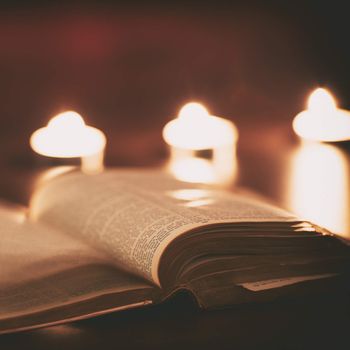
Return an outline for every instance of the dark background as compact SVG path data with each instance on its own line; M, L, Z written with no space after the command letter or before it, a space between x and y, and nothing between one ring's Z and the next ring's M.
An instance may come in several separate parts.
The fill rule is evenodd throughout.
M161 2L65 1L50 2L36 1L5 1L0 4L0 130L1 149L0 164L35 166L28 141L31 132L47 123L48 119L64 109L73 109L81 113L87 122L104 130L108 136L107 164L120 165L153 165L167 152L161 137L161 130L164 124L175 115L183 103L192 99L202 101L213 114L223 116L235 121L244 137L245 130L255 128L260 129L269 123L288 122L304 107L307 94L318 85L330 87L343 107L350 107L349 73L348 14L343 3L335 1L257 1L209 2L179 1L172 3Z
M238 125L240 136L238 146L239 184L256 190L281 206L291 209L300 204L303 210L314 209L321 224L332 221L349 239L350 235L350 145L318 145L320 153L315 158L303 156L303 150L291 128L292 119L304 106L308 93L319 85L330 88L342 107L350 109L349 44L349 16L345 1L257 1L211 2L177 1L173 3L130 1L126 4L109 1L59 1L52 3L27 0L0 2L0 198L26 205L38 176L48 164L32 152L28 143L30 134L57 113L66 109L73 109L81 113L89 124L102 129L108 136L107 165L157 165L166 160L166 148L161 136L162 128L187 100L198 100L204 103L212 113L232 120ZM152 349L234 347L248 349L349 349L349 293L343 290L340 296L311 297L289 301L237 306L228 310L202 312L179 298L153 308L127 311L66 325L1 337L0 349L43 349L148 348ZM296 155L302 162L293 162Z

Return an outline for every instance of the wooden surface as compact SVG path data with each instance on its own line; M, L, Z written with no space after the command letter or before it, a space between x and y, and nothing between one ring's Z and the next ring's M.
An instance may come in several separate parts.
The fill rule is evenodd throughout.
M314 296L262 304L241 305L225 310L207 312L199 311L187 295L180 295L162 305L117 313L79 322L16 334L0 336L0 350L19 349L136 349L143 348L162 349L166 348L173 349L182 347L204 349L223 348L263 349L348 349L350 344L348 333L350 322L350 296L345 293L338 292L333 295ZM260 130L250 128L242 129L238 150L239 175L236 185L243 185L256 191L284 207L288 206L287 195L290 191L287 179L292 171L288 165L295 151L300 146L290 129L290 125L286 124L272 124ZM15 162L4 164L0 178L1 182L0 193L3 198L22 204L28 203L30 195L42 169L40 161L29 166L21 160ZM344 155L343 174L349 180L349 161L347 145L335 148L334 153L340 152ZM340 181L336 174L334 179L330 176L330 183L323 182L324 193L338 185L333 181ZM324 171L339 171L331 156L331 169L324 163ZM165 157L155 158L150 163L158 166L165 161ZM330 207L340 205L332 202L335 198L324 198ZM350 205L344 192L337 200L345 200L344 205ZM347 226L343 234L348 235L350 219L346 218ZM346 184L341 184L346 192ZM337 220L333 212L332 219ZM145 138L151 137L145 133ZM164 146L159 144L160 150Z

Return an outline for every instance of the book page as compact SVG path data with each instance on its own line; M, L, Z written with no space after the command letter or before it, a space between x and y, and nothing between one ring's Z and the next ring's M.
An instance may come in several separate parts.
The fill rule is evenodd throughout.
M279 278L266 280L254 282L250 282L237 284L251 291L257 292L263 290L269 289L278 288L289 285L312 280L332 277L338 275L335 273L328 273L326 274L320 274L304 276L291 277L283 278Z
M71 304L111 292L115 293L125 291L149 288L148 284L113 267L106 255L71 236L67 235L56 229L40 223L33 223L27 220L25 210L12 210L0 204L0 332L7 327L3 320L44 310L60 307L65 304Z
M295 217L282 210L255 200L221 191L185 183L174 180L168 175L156 170L109 170L97 175L83 175L78 171L60 176L46 183L36 193L31 204L31 218L59 228L72 235L78 236L105 251L122 267L140 275L159 285L158 268L160 257L167 245L176 237L191 229L213 223L279 221L296 221Z
M24 283L29 280L36 279L71 268L93 263L105 263L106 259L101 252L93 249L87 245L67 235L63 234L58 230L41 224L34 224L28 221L26 215L25 211L16 211L0 206L0 289L19 282Z

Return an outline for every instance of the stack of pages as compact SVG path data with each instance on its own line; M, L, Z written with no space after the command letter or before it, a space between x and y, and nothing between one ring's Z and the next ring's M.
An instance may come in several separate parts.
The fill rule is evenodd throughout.
M326 290L337 287L348 288L350 265L350 247L333 235L282 210L249 196L236 194L206 186L194 185L177 181L168 175L156 170L110 170L98 175L84 175L77 170L66 172L43 183L33 194L30 207L24 210L1 206L0 212L0 332L10 332L65 322L119 310L159 303L180 290L186 290L192 294L200 307L207 309L228 307L238 303L263 301Z

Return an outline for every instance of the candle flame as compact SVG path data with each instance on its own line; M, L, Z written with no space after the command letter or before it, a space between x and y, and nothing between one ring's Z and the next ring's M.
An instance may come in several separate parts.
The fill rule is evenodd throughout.
M307 109L299 113L294 119L293 124L293 128L297 135L305 139L315 141L333 142L349 140L350 138L350 114L348 111L338 108L335 100L331 93L327 90L322 88L318 88L310 94L308 101Z
M67 111L57 115L50 120L47 126L39 129L34 132L30 139L30 143L33 150L38 153L45 156L61 158L82 157L96 154L105 148L106 138L103 132L95 128L86 125L82 117L77 113L73 111Z
M216 148L220 145L231 145L235 143L238 137L238 133L234 125L228 120L210 115L207 109L199 103L195 102L191 102L182 107L177 117L166 124L163 130L163 138L168 144L179 148L196 150Z
M85 123L81 115L76 112L72 111L67 111L57 115L50 120L47 126L47 127L51 129L55 129L58 131L65 131L63 132L72 131L79 131L83 128L85 127Z
M183 106L180 111L178 115L178 118L182 119L186 118L187 119L192 118L190 119L195 119L200 121L201 118L204 118L209 117L209 113L207 109L201 104L196 102L190 102Z
M180 180L188 182L213 184L226 186L233 181L236 171L236 149L235 144L238 137L238 131L231 121L211 115L208 111L202 104L195 102L190 102L183 106L179 112L178 117L168 122L163 129L163 138L170 147L171 157L168 165L168 169L173 176ZM190 205L204 205L204 201L195 201ZM201 153L196 154L196 151L210 151Z
M336 110L337 106L334 98L331 93L327 90L323 88L317 88L311 93L309 97L307 106L309 111L313 111L322 114L323 116L325 112L329 113L328 112Z

